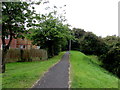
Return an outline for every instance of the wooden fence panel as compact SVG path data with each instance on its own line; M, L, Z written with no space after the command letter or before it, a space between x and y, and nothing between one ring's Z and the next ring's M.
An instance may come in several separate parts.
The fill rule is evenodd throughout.
M48 56L47 55L47 51L43 49L26 49L22 51L22 53L21 52L21 50L19 49L10 49L7 54L6 57L5 61L8 62L12 62L23 61L27 62L28 61L34 61L47 60ZM22 60L21 61L21 56L22 56ZM24 55L20 55L22 54L23 54Z

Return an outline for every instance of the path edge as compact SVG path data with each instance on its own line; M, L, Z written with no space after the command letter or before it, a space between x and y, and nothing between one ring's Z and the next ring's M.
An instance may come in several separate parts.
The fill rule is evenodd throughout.
M70 72L71 67L70 60L70 50L69 52L69 64L68 73L69 77L68 86L69 90L70 90L71 85Z
M65 53L64 53L61 58L61 59L57 61L59 62L57 62L50 67L47 71L43 73L43 76L42 75L41 78L38 79L32 86L31 88L35 88L34 87L41 79L43 77L44 77L46 73L48 73L50 69L56 65L61 61L63 56Z

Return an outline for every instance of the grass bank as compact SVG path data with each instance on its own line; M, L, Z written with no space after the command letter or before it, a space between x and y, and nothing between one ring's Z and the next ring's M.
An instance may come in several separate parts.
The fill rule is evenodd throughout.
M71 51L70 58L71 68L71 72L69 73L71 73L70 77L72 82L71 83L71 88L118 88L118 81L119 79L110 73L108 72L104 69L99 66L99 64L100 64L102 63L97 60L97 57L91 56L87 56L80 52L76 51Z
M52 58L48 60L44 61L28 62L22 62L10 63L6 64L6 73L3 74L3 77L2 88L28 88L32 87L32 86L39 78L40 80L40 76L41 78L45 72L52 66L60 60L62 56L65 52L61 52L59 55Z

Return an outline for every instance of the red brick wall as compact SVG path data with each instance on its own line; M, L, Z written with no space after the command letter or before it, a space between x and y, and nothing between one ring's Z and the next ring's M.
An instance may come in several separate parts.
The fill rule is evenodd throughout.
M10 48L16 48L16 39L13 39L11 43ZM10 39L6 39L5 41L7 45L9 41L9 40ZM2 42L1 38L0 41L0 47L1 49Z
M36 46L32 45L31 41L26 39L23 40L19 38L20 39L12 39L12 41L10 47L11 48L20 48L20 45L25 45L25 49L30 49L31 47L34 48L38 48ZM7 45L9 41L9 40L10 39L6 39L5 41ZM1 49L2 42L1 38L0 41L0 47Z
M16 39L12 39L12 41L10 45L10 48L16 48L17 39L16 41ZM9 41L9 40L10 39L6 39L5 41L7 45Z

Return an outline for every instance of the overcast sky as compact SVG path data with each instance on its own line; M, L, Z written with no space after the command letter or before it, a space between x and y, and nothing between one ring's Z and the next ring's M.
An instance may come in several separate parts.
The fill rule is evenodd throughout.
M50 5L55 5L59 7L60 6L66 5L66 9L65 7L66 13L66 18L68 21L66 22L72 26L72 27L81 28L85 30L86 31L91 31L97 35L100 36L104 37L108 35L118 35L118 1L120 0L48 0L50 1Z

